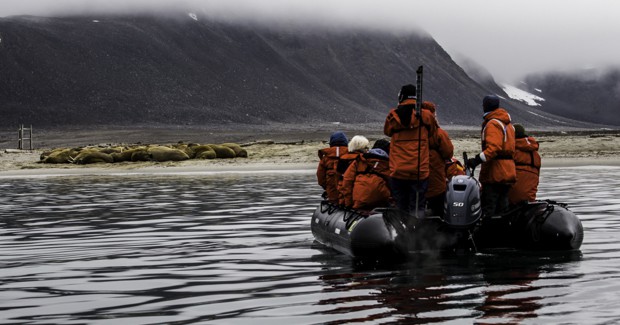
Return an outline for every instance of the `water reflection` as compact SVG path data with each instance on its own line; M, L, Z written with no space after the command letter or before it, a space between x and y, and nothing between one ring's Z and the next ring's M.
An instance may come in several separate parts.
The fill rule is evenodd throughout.
M544 306L545 296L540 295L540 291L545 289L540 280L548 270L550 263L556 267L567 267L569 263L581 260L581 252L545 253L530 254L509 250L500 250L472 256L432 256L421 254L415 257L413 261L384 270L360 271L345 273L326 274L320 277L326 284L325 292L356 292L356 295L344 295L318 302L322 305L339 306L332 309L331 313L343 316L343 320L366 322L379 319L414 324L461 322L472 323L521 323L525 320L538 318L538 309ZM583 274L574 273L569 278L576 279L582 278ZM351 318L351 314L358 314L356 318ZM371 310L378 313L365 313Z
M620 174L618 169L599 168L543 169L540 196L565 202L582 218L586 234L581 251L574 254L533 254L517 251L490 251L471 256L437 256L421 254L408 262L396 265L354 265L349 258L314 243L309 224L320 194L312 172L287 174L142 177L135 176L78 178L4 179L0 190L0 323L25 324L48 323L78 324L261 323L301 324L366 322L391 323L591 323L594 319L609 323L620 321L614 302L620 298L619 246Z

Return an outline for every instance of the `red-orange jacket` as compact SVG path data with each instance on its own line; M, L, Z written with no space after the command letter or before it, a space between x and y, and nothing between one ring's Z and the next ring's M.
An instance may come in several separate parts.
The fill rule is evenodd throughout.
M439 195L446 191L447 182L446 171L446 161L452 159L454 147L446 131L438 127L437 132L437 137L429 139L430 151L429 155L430 170L428 182L428 189L426 193L426 197L429 198Z
M361 155L352 163L344 174L342 183L340 189L344 199L344 205L353 209L368 210L388 205L391 197L391 193L388 182L389 176L389 162L387 159L365 154L367 155Z
M452 159L446 162L446 175L448 180L449 180L453 177L459 175L466 175L465 169L464 167L459 160L453 157L452 158Z
M348 153L348 150L346 146L336 146L327 148L319 150L318 155L320 159L317 170L317 179L318 183L327 193L327 200L332 203L337 204L339 196L338 193L338 183L341 176L337 171L337 165L340 157Z
M427 110L421 110L420 114L420 118L416 117L414 105L417 102L413 99L409 99L402 102L396 109L392 109L386 118L384 126L384 134L391 137L390 146L390 156L389 160L390 172L390 176L394 178L408 180L423 180L428 178L429 174L429 138L436 137L437 123L433 114Z
M362 154L362 152L355 151L357 152L349 152L346 154L341 156L338 163L337 168L338 173L342 176L339 178L337 189L338 189L338 203L341 205L345 205L345 197L342 191L343 185L344 175L352 163L353 164Z
M533 137L527 137L516 139L516 149L514 159L516 166L517 179L515 184L511 188L509 192L509 200L511 204L513 204L524 201L535 201L539 182L539 175L541 164L541 158L538 152L539 145Z
M511 123L510 115L502 108L498 108L484 115L484 121L482 125L482 152L480 156L483 162L481 168L479 177L481 183L502 183L511 184L516 181L516 170L513 158L515 150L515 133L514 128Z

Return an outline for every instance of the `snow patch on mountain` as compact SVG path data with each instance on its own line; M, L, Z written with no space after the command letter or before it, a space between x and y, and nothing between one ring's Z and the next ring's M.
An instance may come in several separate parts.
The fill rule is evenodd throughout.
M546 101L541 97L520 89L516 87L509 85L503 84L501 86L505 93L512 99L520 101L525 103L530 106L541 106L540 102ZM536 91L543 92L538 90Z

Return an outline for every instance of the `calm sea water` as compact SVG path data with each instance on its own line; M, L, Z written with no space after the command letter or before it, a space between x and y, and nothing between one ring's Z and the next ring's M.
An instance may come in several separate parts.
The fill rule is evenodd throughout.
M539 196L564 202L581 218L586 233L581 251L570 253L538 253L504 250L465 256L417 256L410 262L392 266L362 267L353 264L349 258L315 243L310 230L310 218L319 201L320 190L315 183L313 171L262 174L147 176L57 177L0 180L0 324L248 324L437 323L614 324L620 322L620 169L599 167L544 169Z

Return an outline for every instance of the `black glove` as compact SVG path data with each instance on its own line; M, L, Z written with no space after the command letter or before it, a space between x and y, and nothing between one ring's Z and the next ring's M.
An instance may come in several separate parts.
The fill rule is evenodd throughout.
M483 162L478 153L474 158L471 158L467 160L467 167L472 169Z

